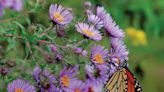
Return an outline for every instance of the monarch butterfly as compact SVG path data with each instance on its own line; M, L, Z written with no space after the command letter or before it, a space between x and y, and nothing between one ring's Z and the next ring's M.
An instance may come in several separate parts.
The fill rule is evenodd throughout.
M119 68L118 66L116 72L112 75L108 81L105 86L106 90L106 92L142 92L142 89L139 83L135 77L126 66L125 62L124 65L120 65Z

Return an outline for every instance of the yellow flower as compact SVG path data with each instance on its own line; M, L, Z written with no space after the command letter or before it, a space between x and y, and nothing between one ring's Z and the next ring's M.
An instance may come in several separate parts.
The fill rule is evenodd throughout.
M130 27L126 29L127 34L131 37L135 36L136 32L136 30L137 29Z
M145 32L143 30L139 30L132 27L130 27L126 29L126 32L128 36L129 36L132 41L133 45L138 46L138 45L142 45L146 46L147 44L147 38Z

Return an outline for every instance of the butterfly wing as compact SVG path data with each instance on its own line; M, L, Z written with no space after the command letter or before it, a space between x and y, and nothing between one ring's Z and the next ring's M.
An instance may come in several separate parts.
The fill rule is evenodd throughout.
M142 89L138 81L133 74L132 74L128 68L126 68L126 72L127 76L128 80L127 78L128 82L128 92L142 92Z
M140 86L138 81L136 79L134 75L133 77L133 75L128 68L122 68L122 69L115 72L109 80L105 86L106 90L106 92L142 92L142 90L141 86Z
M123 69L115 72L107 83L105 87L106 88L106 92L125 92L127 89L127 82L126 78L127 80L127 75L125 74L126 70L124 67Z

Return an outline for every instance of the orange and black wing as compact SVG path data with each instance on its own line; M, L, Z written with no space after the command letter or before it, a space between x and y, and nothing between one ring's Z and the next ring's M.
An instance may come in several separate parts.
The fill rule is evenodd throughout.
M126 69L124 68L121 70L119 70L114 73L105 86L106 92L126 92L127 88L127 80Z
M142 89L138 81L135 77L130 71L127 67L126 69L126 73L128 80L127 78L128 82L128 91L126 92L142 92Z
M115 72L109 80L105 86L106 90L106 92L142 92L142 90L139 84L139 83L133 75L129 70L128 68L122 68L122 69Z

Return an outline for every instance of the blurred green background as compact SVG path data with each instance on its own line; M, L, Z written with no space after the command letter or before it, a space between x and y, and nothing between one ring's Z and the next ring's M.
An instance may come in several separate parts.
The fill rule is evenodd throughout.
M120 27L125 31L126 35L125 42L130 52L129 59L129 67L138 78L138 79L141 83L144 92L164 92L164 0L88 0L94 5L100 5L104 6L107 11L111 14L113 18ZM22 12L23 13L20 13L25 15L19 17L24 19L21 20L20 18L19 22L23 24L23 23L27 22L27 24L22 25L26 26L37 23L44 25L46 27L48 27L50 23L48 19L49 18L48 13L48 9L50 4L53 3L59 3L66 7L70 7L73 9L74 15L78 17L79 19L83 13L84 15L84 9L83 4L86 0L24 0L25 8ZM24 51L20 48L19 52L14 52L18 50L11 50L12 46L13 47L13 43L15 47L15 44L19 49L19 42L23 42L21 41L23 40L15 41L8 39L8 43L12 44L7 48L10 50L5 51L5 57L0 57L0 58L2 62L7 59L13 59L19 62L18 65L21 65L23 61L20 58L24 56L24 53L28 53L29 52ZM8 19L13 18L20 15L19 13L11 12L11 10L7 10L5 11L5 15L2 19ZM0 23L1 33L3 33L2 29L8 29L8 26L12 25L14 25L9 22L5 20L5 21ZM30 62L32 64L23 64L22 67L29 67L32 65L34 68L34 60L26 60L26 62ZM7 47L7 45L5 41L5 36L4 38L1 34L0 37L0 44ZM19 69L18 70L18 71L13 74L13 76L17 76ZM35 35L34 37L30 38L31 40L35 39ZM29 77L31 73L27 72L29 75L25 77ZM140 34L136 32L141 31L143 32ZM29 11L27 17L26 16L27 11ZM31 25L30 28L25 30L30 31ZM109 44L104 42L105 46ZM32 72L32 69L27 70ZM11 33L15 34L15 30L14 32L11 32ZM132 36L130 33L131 31L133 34ZM14 27L20 26L17 22L18 25ZM9 33L12 31L10 28ZM27 19L30 18L30 20ZM32 43L34 42L29 42ZM14 58L17 57L16 59ZM26 75L21 75L24 76ZM11 80L6 80L9 81ZM3 82L2 80L1 83Z

